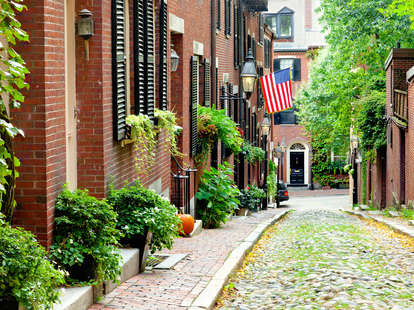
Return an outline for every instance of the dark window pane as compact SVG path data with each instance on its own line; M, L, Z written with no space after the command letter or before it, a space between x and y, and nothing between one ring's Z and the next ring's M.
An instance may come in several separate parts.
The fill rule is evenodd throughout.
M277 25L277 16L275 15L268 15L266 16L265 17L265 21L266 25L267 25L272 29L274 33L276 33Z

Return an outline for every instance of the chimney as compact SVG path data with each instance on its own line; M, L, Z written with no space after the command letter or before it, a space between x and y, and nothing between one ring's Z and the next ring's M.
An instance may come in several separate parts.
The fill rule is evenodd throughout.
M312 17L313 13L312 4L312 0L305 0L305 29L312 29Z

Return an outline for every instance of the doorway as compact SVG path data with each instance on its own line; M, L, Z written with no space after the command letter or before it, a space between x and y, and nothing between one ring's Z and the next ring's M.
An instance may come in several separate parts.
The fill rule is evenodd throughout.
M77 116L76 93L76 47L75 24L75 0L65 0L65 122L66 144L66 181L70 190L73 190L77 188Z
M304 184L305 176L304 167L305 169L304 161L305 163L305 156L304 152L290 152L290 184L295 185Z

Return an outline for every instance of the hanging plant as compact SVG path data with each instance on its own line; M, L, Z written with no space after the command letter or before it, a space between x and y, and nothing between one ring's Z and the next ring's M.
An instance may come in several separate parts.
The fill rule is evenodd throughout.
M242 153L249 164L255 164L264 159L265 157L265 151L262 149L258 147L252 145L247 141L245 140L242 147Z
M127 124L131 129L130 138L134 144L134 149L136 153L135 159L136 163L136 167L138 174L142 173L144 171L149 172L154 163L155 155L156 139L157 133L155 129L152 120L148 116L143 114L137 115L129 115L126 120Z
M164 130L165 136L166 141L165 148L172 156L178 157L182 157L183 155L178 149L177 143L178 129L175 113L171 112L171 111L155 109L155 116L158 120L158 123L156 127L157 133L161 132L161 130Z
M234 154L240 153L242 148L243 140L237 124L228 116L227 116L225 111L221 109L217 110L215 106L209 107L199 106L198 109L197 129L198 137L198 153L195 159L197 165L202 166L203 164L208 158L212 145L220 140L225 146L228 149Z

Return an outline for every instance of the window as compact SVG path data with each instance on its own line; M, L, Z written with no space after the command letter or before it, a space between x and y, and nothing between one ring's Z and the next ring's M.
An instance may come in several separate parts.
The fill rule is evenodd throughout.
M293 30L294 21L293 16L294 12L286 7L275 14L265 14L265 24L269 26L273 31L276 35L276 37L281 39L286 38L293 38Z
M292 68L292 80L295 81L300 81L301 79L301 59L293 58L277 58L279 59L274 59L274 69L273 67L274 72L275 72L288 68Z

